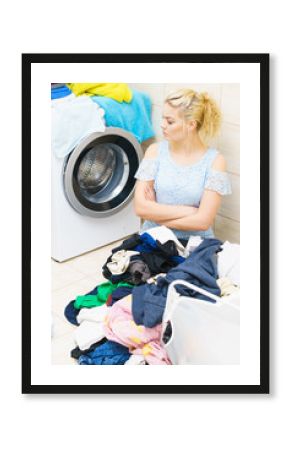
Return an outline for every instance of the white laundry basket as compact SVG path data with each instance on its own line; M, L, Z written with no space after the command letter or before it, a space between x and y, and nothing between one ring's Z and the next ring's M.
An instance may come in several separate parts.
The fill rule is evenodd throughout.
M169 340L165 345L167 353L173 364L198 364L202 365L211 364L239 364L240 352L240 316L239 293L232 294L224 299L216 296L198 287L183 280L176 280L169 286L167 300L162 322L163 328L163 336L169 321L172 329L172 334ZM176 285L182 285L195 290L215 300L216 303L180 295L175 288Z

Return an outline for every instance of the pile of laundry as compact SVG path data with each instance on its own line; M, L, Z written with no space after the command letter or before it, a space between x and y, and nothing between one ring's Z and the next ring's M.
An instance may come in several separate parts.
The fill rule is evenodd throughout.
M172 231L164 226L152 228L141 234L134 234L113 250L102 268L103 276L107 281L100 284L87 294L78 296L66 306L64 314L68 321L77 326L73 336L77 347L71 350L71 357L75 358L80 365L166 364L171 364L164 345L168 340L168 335L163 341L162 332L162 319L165 308L169 285L176 280L185 280L217 296L227 296L239 289L239 244L222 243L219 239L203 239L193 235L188 241L178 240ZM175 289L182 295L214 302L211 298L178 284Z
M150 97L146 94L130 88L124 83L69 83L65 84L57 83L53 83L51 91L51 110L52 114L51 141L53 151L56 157L62 158L69 154L80 141L90 134L96 132L104 132L106 127L114 127L121 128L133 134L140 143L154 136L154 132L151 121L151 102Z

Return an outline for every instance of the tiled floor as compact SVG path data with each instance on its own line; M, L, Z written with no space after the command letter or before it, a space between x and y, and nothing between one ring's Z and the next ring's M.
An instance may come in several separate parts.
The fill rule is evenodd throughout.
M118 246L123 240L121 240L96 250L72 259L65 262L59 263L52 260L52 319L53 323L52 342L52 364L76 364L76 360L70 357L70 351L76 347L73 337L75 326L69 323L63 314L65 306L78 295L82 295L87 293L97 285L107 280L103 278L101 268L111 253L111 249Z

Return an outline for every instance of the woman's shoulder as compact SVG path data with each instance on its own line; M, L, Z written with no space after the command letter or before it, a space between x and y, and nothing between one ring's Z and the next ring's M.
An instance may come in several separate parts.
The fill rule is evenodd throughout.
M157 142L153 143L147 148L145 152L144 159L150 159L152 160L157 159L160 153L160 150L162 150L163 142L161 141L162 142Z
M226 160L225 158L219 150L214 147L213 147L208 148L208 149L204 159L205 165L206 163L207 170L211 170L212 169L216 171L226 171L227 167L226 166Z
M221 171L223 172L227 170L226 160L224 156L218 151L216 151L212 162L211 168L217 171Z
M158 143L153 143L147 148L144 157L144 159L156 159L158 154Z
M229 176L227 172L226 162L225 158L221 153L217 152L207 173L205 184L205 189L211 190L216 192L222 195L228 195L232 193L230 180Z
M136 179L145 181L154 180L156 177L157 172L158 168L158 143L152 143L146 150L142 160L136 173L135 176Z

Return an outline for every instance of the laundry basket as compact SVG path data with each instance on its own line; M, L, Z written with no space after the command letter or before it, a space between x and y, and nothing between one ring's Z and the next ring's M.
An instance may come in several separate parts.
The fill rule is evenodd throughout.
M183 280L176 280L169 286L166 305L163 317L162 326L162 338L167 352L172 364L213 364L239 364L240 352L240 306L239 293L232 294L224 299L210 293L198 287ZM180 295L175 289L177 285L182 285L195 290L211 299L216 301L215 303L208 301ZM168 332L169 328L171 336L168 341Z

